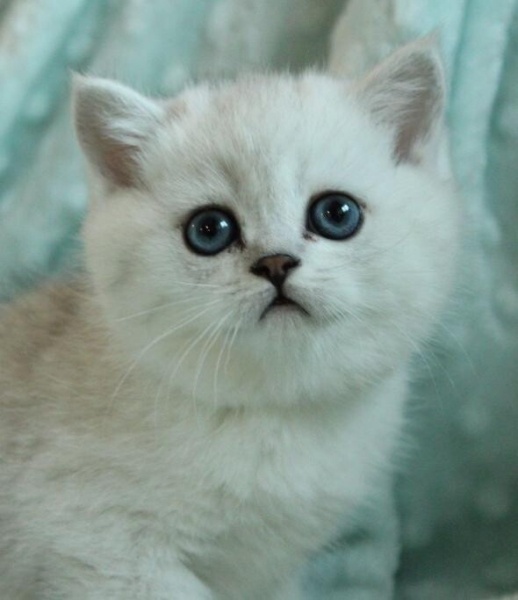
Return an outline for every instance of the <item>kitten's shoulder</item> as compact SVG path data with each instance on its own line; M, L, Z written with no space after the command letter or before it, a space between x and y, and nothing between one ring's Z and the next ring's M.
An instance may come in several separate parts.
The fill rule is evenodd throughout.
M30 331L37 334L42 333L54 335L58 334L78 311L82 286L79 280L65 283L53 283L44 285L22 295L17 299L0 307L0 336L7 341L18 331Z
M86 318L85 309L87 294L87 286L80 278L66 283L53 283L42 286L23 295L15 301L0 307L0 356L3 366L12 365L16 367L16 371L26 369L39 360L44 353L51 351L64 343L65 339L81 329L86 330L85 323Z

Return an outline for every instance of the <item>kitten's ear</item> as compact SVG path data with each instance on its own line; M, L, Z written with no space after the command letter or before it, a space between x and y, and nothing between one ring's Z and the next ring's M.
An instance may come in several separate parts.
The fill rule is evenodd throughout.
M435 36L428 36L400 48L374 69L358 83L356 88L362 104L368 109L376 121L392 129L394 133L394 157L397 162L407 162L420 163L437 150L440 141L446 95L444 74Z
M77 135L82 148L91 164L110 184L120 187L139 187L142 183L142 153L147 143L163 121L164 111L161 105L123 85L110 80L75 75L73 83L73 103Z

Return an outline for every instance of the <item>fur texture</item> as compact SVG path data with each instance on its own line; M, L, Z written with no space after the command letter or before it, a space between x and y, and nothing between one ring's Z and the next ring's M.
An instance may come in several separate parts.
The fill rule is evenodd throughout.
M252 76L229 83L191 88L172 101L154 101L111 81L79 78L74 89L78 136L88 160L92 184L92 204L84 229L87 275L71 285L38 290L7 309L0 323L0 529L0 597L15 600L253 600L302 598L296 575L312 554L333 541L339 527L351 528L363 506L372 510L390 487L391 458L402 428L408 359L429 332L444 303L453 278L460 208L448 182L439 181L435 148L441 131L444 92L439 62L430 43L419 42L399 51L362 81L349 83L324 74ZM363 208L364 222L355 237L342 241L326 239L305 229L310 199L330 190L351 194ZM194 212L215 204L233 213L241 229L241 242L214 256L200 256L187 247L184 227ZM263 314L277 292L270 282L249 272L258 258L285 253L301 261L286 280L283 291L305 311L282 305ZM395 557L388 572L371 579L351 574L351 598L390 598Z

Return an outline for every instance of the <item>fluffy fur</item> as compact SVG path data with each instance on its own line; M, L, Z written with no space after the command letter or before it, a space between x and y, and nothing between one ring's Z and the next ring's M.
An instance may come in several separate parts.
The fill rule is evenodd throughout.
M361 511L374 509L390 488L391 458L402 427L408 361L437 318L451 284L461 211L449 185L438 178L436 149L441 133L444 92L440 64L430 43L419 42L399 51L362 81L350 83L324 74L252 76L230 83L194 87L171 101L153 101L111 81L79 78L74 89L78 137L87 156L92 182L92 203L84 228L87 275L69 285L38 290L5 310L0 325L0 597L15 600L294 600L302 597L296 575L311 555L334 540L338 528L351 529ZM364 222L358 234L347 241L331 241L304 230L309 199L326 190L347 191L364 205ZM244 243L209 258L188 250L182 231L190 214L206 205L221 205L235 213ZM279 253L294 255L302 262L289 276L284 289L308 314L282 306L259 318L276 293L269 282L250 273L250 266L261 256ZM350 565L351 598L389 598L396 556L385 574L364 578L359 565Z

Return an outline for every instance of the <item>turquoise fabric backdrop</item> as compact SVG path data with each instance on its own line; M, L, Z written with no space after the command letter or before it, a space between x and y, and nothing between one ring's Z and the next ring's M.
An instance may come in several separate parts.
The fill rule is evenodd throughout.
M450 83L450 118L453 164L468 208L466 249L455 307L424 356L416 361L416 381L413 394L412 429L418 442L406 466L408 475L400 485L404 549L400 582L401 598L473 598L518 587L518 119L518 0L353 0L335 33L334 60L355 42L373 56L382 55L393 42L439 29ZM345 6L341 0L0 0L0 299L7 300L41 278L73 266L78 233L86 205L86 192L81 160L69 121L69 70L77 70L118 77L149 93L172 94L193 77L214 77L263 66L299 68L326 60L330 35ZM386 37L375 34L381 21Z

